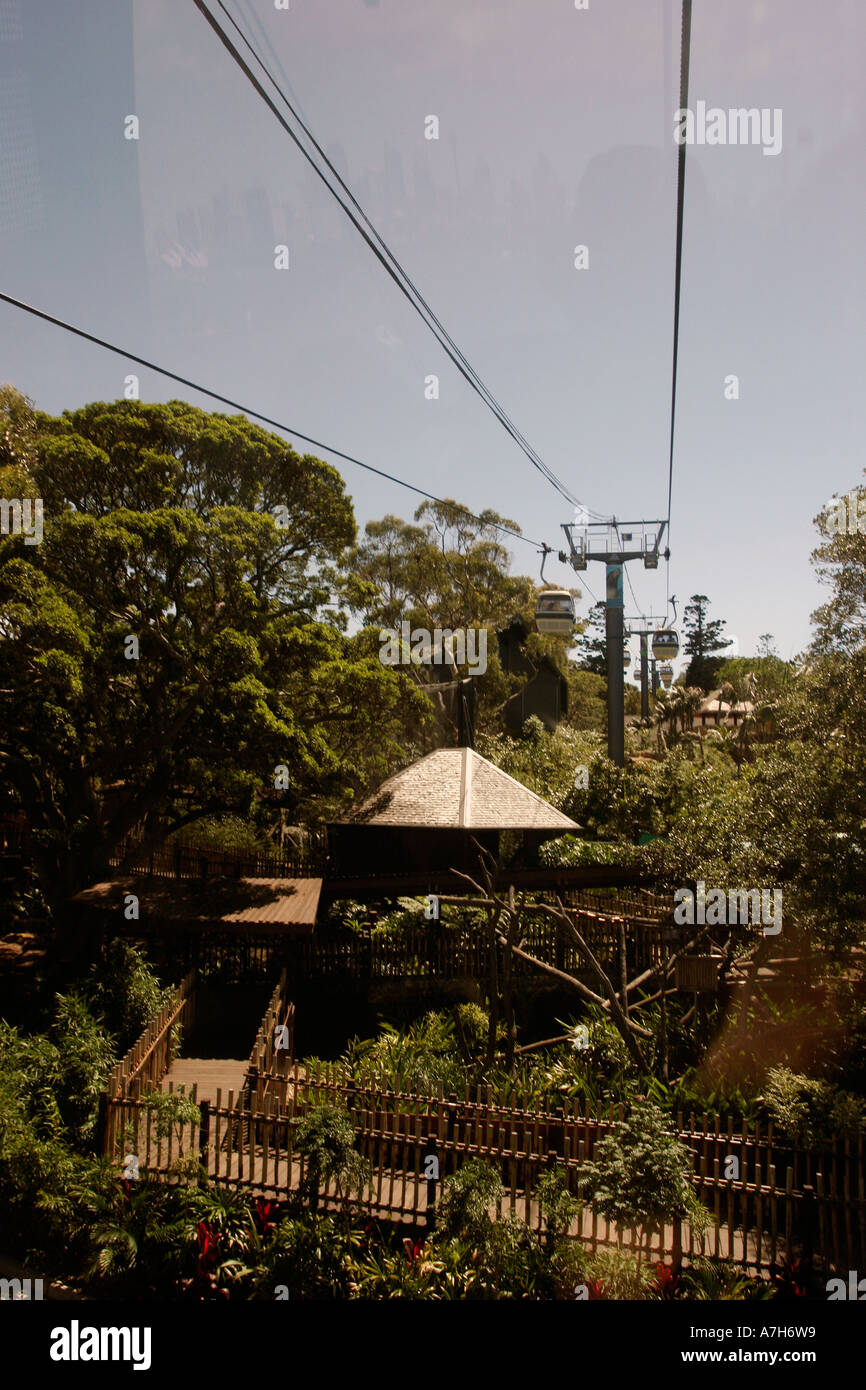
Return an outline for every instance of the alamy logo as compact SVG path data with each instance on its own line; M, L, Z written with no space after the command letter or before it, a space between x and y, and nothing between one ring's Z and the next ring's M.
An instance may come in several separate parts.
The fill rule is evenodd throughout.
M707 109L706 101L698 100L695 112L687 108L680 108L675 112L674 137L677 145L740 145L744 144L761 145L763 155L777 156L782 150L782 109L732 108L727 111L714 107Z
M147 1327L80 1327L78 1320L73 1319L69 1327L55 1327L51 1333L50 1358L55 1361L132 1361L134 1370L148 1370L151 1365L151 1329Z
M853 489L846 497L833 496L824 506L822 510L825 513L827 528L831 535L842 534L866 534L866 492L862 493L857 489Z
M24 535L26 545L35 545L40 543L43 537L43 499L14 499L0 498L0 534Z
M32 1280L28 1278L22 1279L16 1278L8 1279L3 1277L0 1281L0 1301L40 1301L44 1299L44 1281L40 1278Z
M840 1277L828 1280L826 1285L828 1301L866 1301L866 1278L858 1280L858 1272L849 1270L847 1288L844 1280Z
M472 674L483 675L487 668L487 632L486 628L454 629L434 629L432 635L428 629L412 629L409 621L402 621L399 629L380 629L379 639L382 644L379 655L383 665L420 664L468 666Z
M782 889L760 890L731 889L727 894L722 889L714 888L707 891L704 881L698 881L696 894L689 888L678 889L675 893L674 921L679 925L764 924L763 936L780 934L782 923Z

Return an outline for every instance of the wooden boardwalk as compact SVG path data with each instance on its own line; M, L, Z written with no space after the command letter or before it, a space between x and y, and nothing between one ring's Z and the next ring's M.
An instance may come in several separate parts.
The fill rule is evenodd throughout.
M199 1103L206 1101L212 1105L216 1103L218 1094L239 1093L242 1089L248 1062L242 1059L209 1059L186 1057L175 1060L162 1080L161 1090L176 1090L182 1085L188 1095L192 1094L193 1086L197 1086L197 1099Z

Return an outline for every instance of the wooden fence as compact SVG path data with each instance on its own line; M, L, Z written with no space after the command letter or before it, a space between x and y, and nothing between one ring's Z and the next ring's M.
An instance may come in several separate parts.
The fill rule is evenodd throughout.
M635 889L627 893L620 889L576 889L564 888L560 895L564 904L570 907L582 907L592 911L620 917L662 921L671 919L674 905L672 894L660 894L648 889Z
M194 998L195 972L189 972L169 999L151 1020L136 1042L114 1068L108 1080L108 1095L136 1095L158 1086L169 1067L182 1030L191 1026L194 1014Z
M291 985L313 980L333 980L361 985L399 979L490 980L491 946L484 929L433 924L392 934L342 932L290 938L282 924L247 929L181 924L167 926L136 923L128 935L145 942L157 968L196 969L228 979L272 978L275 971L286 968ZM665 927L661 921L628 919L580 909L575 921L594 954L615 973L615 984L619 985L619 940L624 925L629 977L661 965ZM527 923L523 939L526 951L565 972L586 973L577 951L552 922L536 920ZM511 973L522 982L539 975L531 963L514 958ZM496 947L500 971L503 947Z
M215 849L190 843L182 842L148 849L122 848L110 858L111 865L131 874L164 877L185 880L197 880L215 877L254 878L296 878L321 876L324 871L324 858L318 851L307 855L252 853Z
M259 1074L266 1076L278 1072L283 1075L295 1060L294 1030L295 1026L295 1005L287 998L287 977L284 969L272 995L252 1048L248 1065L248 1076Z
M581 1199L583 1166L596 1156L598 1141L623 1121L622 1106L591 1113L589 1104L570 1103L554 1110L523 1109L519 1094L497 1094L487 1087L457 1094L403 1092L357 1082L337 1067L318 1067L312 1076L278 1058L275 1071L249 1074L243 1090L201 1105L201 1123L179 1126L170 1136L159 1139L146 1097L122 1092L110 1098L105 1151L118 1161L130 1152L138 1153L142 1167L177 1181L191 1177L171 1170L178 1158L198 1156L215 1182L279 1198L297 1192L304 1179L304 1159L293 1138L298 1119L314 1104L329 1102L347 1107L354 1118L357 1149L369 1164L369 1178L359 1196L369 1214L423 1226L432 1220L439 1186L428 1174L438 1172L440 1182L473 1156L485 1159L499 1171L503 1189L498 1209L514 1212L538 1230L544 1219L536 1194L540 1176L557 1164L574 1196ZM814 1252L836 1271L857 1268L866 1257L866 1202L862 1137L807 1151L786 1144L768 1127L679 1113L670 1131L693 1153L693 1187L712 1216L708 1233L701 1239L686 1225L669 1226L655 1234L649 1248L654 1258L706 1253L732 1262L751 1273L767 1274L791 1251ZM619 1230L584 1203L571 1232L595 1248L623 1243L635 1249L640 1233ZM269 1013L284 1009L284 996L275 994ZM337 1204L333 1190L321 1193L324 1206Z
M492 945L483 929L429 926L384 936L379 934L320 937L293 942L288 949L287 966L291 980L340 977L362 980L414 977L490 979ZM598 959L618 966L621 930L625 927L627 960L630 976L662 965L664 928L660 921L635 921L580 909L574 917L579 930ZM585 973L586 967L576 947L555 924L537 919L525 923L521 934L523 950L565 973ZM522 978L537 973L535 965L516 957L512 963L512 974ZM496 948L501 968L502 947Z

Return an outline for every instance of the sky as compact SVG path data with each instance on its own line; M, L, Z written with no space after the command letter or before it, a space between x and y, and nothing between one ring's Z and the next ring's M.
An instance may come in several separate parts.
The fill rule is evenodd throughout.
M512 542L513 570L538 576L541 541L558 550L574 511L530 462L450 362L226 51L192 0L0 0L0 289L435 494L510 518L534 544ZM680 4L663 0L453 0L288 0L224 0L432 308L532 447L588 508L626 521L667 516L674 283ZM669 575L630 564L626 615L665 613L667 595L705 594L744 655L769 631L786 659L805 649L822 591L813 575L814 518L830 496L862 481L864 272L860 241L866 217L866 29L859 0L694 0L689 108L757 108L775 120L782 148L764 154L765 143L688 144ZM138 374L142 400L183 398L210 409L208 399L0 302L0 373L52 413L122 396L128 373ZM390 512L408 519L422 498L332 457L345 478L359 525ZM551 556L545 579L582 588L581 617L605 587L600 563L578 576ZM288 247L289 269L276 269L276 246ZM587 246L586 268L575 268L575 246Z

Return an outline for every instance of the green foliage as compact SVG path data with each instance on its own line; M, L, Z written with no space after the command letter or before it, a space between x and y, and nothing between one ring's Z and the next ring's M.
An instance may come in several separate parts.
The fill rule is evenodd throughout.
M253 855L273 853L274 846L260 828L243 817L232 815L205 817L196 822L192 833L179 830L169 837L169 844L175 839L213 850Z
M58 996L56 1017L52 1028L52 1037L57 1050L57 1066L54 1082L54 1091L61 1117L74 1147L84 1147L91 1143L94 1135L99 1094L104 1087L115 1061L114 1041L90 1013L84 1001L73 992L65 996Z
M388 1023L383 1023L378 1037L371 1039L354 1039L347 1050L346 1062L359 1080L374 1081L394 1087L398 1080L403 1089L425 1093L434 1089L440 1081L448 1090L462 1084L465 1075L456 1039L454 1019L446 1013L433 1011L428 1013L403 1031Z
M691 1260L689 1266L681 1272L678 1297L696 1301L764 1301L773 1297L775 1292L772 1285L745 1276L732 1266L716 1259L699 1257Z
M297 1219L286 1218L281 1221L264 1251L253 1278L252 1290L255 1297L274 1299L276 1285L284 1286L290 1299L330 1300L349 1297L353 1286L357 1287L356 1267L353 1258L353 1246L358 1243L358 1236L328 1216L313 1217L306 1215Z
M87 1282L97 1285L102 1293L122 1293L127 1297L142 1297L175 1284L179 1280L184 1263L184 1249L187 1224L185 1213L188 1197L185 1189L172 1187L153 1175L145 1174L139 1181L127 1184L125 1193L111 1192L98 1194L94 1206L90 1253L84 1272Z
M297 1124L295 1135L297 1150L307 1158L302 1193L313 1207L317 1207L322 1188L331 1183L335 1183L337 1196L345 1210L349 1206L353 1189L359 1193L368 1177L368 1166L354 1150L355 1134L351 1115L342 1108L326 1104L311 1109Z
M587 1261L584 1277L581 1282L587 1283L597 1298L604 1300L627 1301L638 1301L653 1298L655 1291L653 1269L624 1249L601 1249L596 1251Z
M717 680L720 686L730 685L738 702L748 699L768 701L774 700L790 689L794 676L794 667L773 654L762 656L727 658L718 669Z
M141 951L119 937L115 937L105 946L101 959L92 967L91 976L85 988L90 1011L102 1019L105 1029L115 1037L116 1052L121 1055L136 1041L150 1020L171 997L171 987L162 988Z
M691 659L686 675L686 684L708 691L717 683L721 659L713 654L723 650L731 641L723 633L724 620L713 620L708 617L709 600L705 594L694 594L683 612L683 623L686 636L684 651Z
M192 1125L199 1126L201 1122L201 1108L187 1093L184 1085L180 1085L174 1092L168 1092L160 1090L145 1092L143 1098L156 1119L155 1129L157 1138L166 1139L173 1133L179 1145L187 1126Z
M579 732L562 723L553 734L548 734L538 717L532 716L525 722L520 738L502 734L480 734L476 741L477 752L558 808L566 809L572 796L576 768L587 765L598 752L600 745L599 737L591 732Z
M582 633L577 638L575 642L577 667L583 672L597 676L605 682L607 670L606 643L606 604L602 601L598 601L592 605Z
M489 1014L476 1003L462 1003L455 1006L453 1010L457 1030L467 1048L470 1058L482 1058L486 1049L490 1024Z
M485 1248L490 1242L494 1221L490 1214L490 1207L498 1203L502 1190L501 1180L490 1164L480 1159L470 1159L452 1176L445 1181L437 1213L436 1226L437 1234L444 1240L460 1238L470 1244Z
M866 1105L862 1099L848 1092L837 1089L827 1081L796 1073L785 1067L774 1067L768 1073L766 1095L767 1106L772 1120L783 1137L807 1148L819 1143L832 1143L839 1134L856 1135L866 1129Z
M547 1247L550 1251L568 1236L572 1223L580 1216L581 1204L569 1193L563 1173L557 1166L546 1171L539 1180L536 1187L536 1196L545 1224L545 1239Z
M291 784L278 803L292 814L318 815L392 771L409 713L423 721L429 705L403 673L384 667L324 606L340 578L331 572L355 537L353 514L338 472L240 417L208 414L180 401L162 404L94 403L56 419L38 415L32 472L45 503L45 535L39 547L26 547L18 537L0 537L0 714L7 746L3 775L17 802L28 806L40 886L52 908L105 871L108 858L132 826L145 822L155 837L219 812L273 819L275 765L291 767ZM125 659L128 636L138 638L140 660ZM122 799L105 792L120 785L127 790Z
M585 669L575 668L570 662L567 672L569 691L569 709L566 723L573 729L586 732L593 731L601 735L605 733L607 720L606 707L606 681L604 676Z
M647 1234L674 1220L688 1220L696 1231L704 1230L711 1217L695 1196L691 1180L692 1160L687 1149L668 1130L669 1120L653 1102L636 1099L624 1120L596 1143L594 1162L587 1164L581 1176L594 1209L619 1225L643 1229Z

